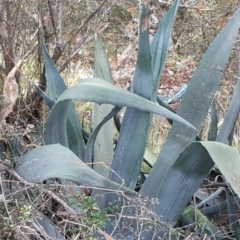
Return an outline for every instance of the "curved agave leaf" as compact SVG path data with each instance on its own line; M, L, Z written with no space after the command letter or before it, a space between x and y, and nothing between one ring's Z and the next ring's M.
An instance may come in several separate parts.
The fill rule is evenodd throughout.
M49 144L58 143L62 144L64 146L68 146L66 134L66 113L68 106L69 100L88 101L96 102L100 104L104 103L111 104L122 107L127 106L136 108L142 111L150 112L161 115L168 118L175 120L187 125L188 127L196 130L193 126L183 119L177 115L161 107L150 101L139 96L124 89L119 88L100 79L93 78L84 80L80 83L66 90L58 99L56 103L52 109L49 115L46 126L46 139Z
M116 149L112 165L113 170L110 174L110 179L116 182L121 182L121 179L124 179L126 186L132 189L135 189L143 158L148 136L150 125L151 127L152 115L148 112L143 112L133 108L127 108L124 115ZM147 1L142 6L139 30L139 48L136 67L133 79L132 88L133 92L147 99L152 99L152 95L154 91L153 84L153 76L151 64L151 57L149 43L149 30L148 15L149 7ZM112 194L113 195L108 197L107 202L112 202L118 198ZM133 148L138 149L137 151L132 151Z
M156 155L148 148L145 149L144 157L143 161L150 167L152 168L157 159L157 155ZM120 120L120 116L118 112L114 117L114 120L115 126L118 132L120 132L121 125Z
M94 106L94 127L97 127L96 143L94 146L94 162L104 162L104 164L93 164L93 169L105 177L109 177L109 169L110 169L113 157L113 120L109 118L108 121L103 122L106 124L101 123L104 118L109 114L113 107L112 105L106 104L99 105L95 103ZM94 77L102 79L112 84L113 82L111 71L108 59L102 42L100 38L96 34L95 39L95 48L94 71ZM93 137L91 140L95 140Z
M119 106L115 107L114 107L110 113L97 125L91 134L88 141L85 154L85 163L92 163L93 157L93 152L95 141L99 132L103 125L117 114L121 109L121 107L117 107ZM94 162L104 162L103 159L100 158L99 161L96 161L95 155L94 157ZM97 140L96 144L99 144ZM113 148L113 145L110 147Z
M64 240L65 238L55 227L49 219L44 215L41 212L37 212L34 217L34 223L40 226L40 228L42 228L46 234L47 235L52 239Z
M74 106L73 102L70 102L69 105L67 116L67 133L68 137L69 147L78 157L82 159L84 158L85 148L82 132L81 126L79 122L78 116ZM45 69L45 74L47 82L47 86L49 93L50 98L54 101L58 98L60 94L66 90L67 88L57 68L52 59L49 55L46 48L42 42L42 47L44 59ZM44 96L45 98L44 99L46 100L46 96ZM51 107L51 102L50 105Z
M208 153L217 166L236 194L240 197L240 190L239 186L240 182L240 171L239 173L240 165L240 158L239 151L236 149L225 144L216 142L210 142L201 141L203 142L199 142L208 152Z
M47 82L47 86L49 93L50 98L54 100L54 101L57 100L57 99L61 93L65 91L67 88L56 66L52 59L49 55L47 50L43 42L41 42L43 55L44 59L45 70L45 74Z
M115 106L112 110L97 126L91 134L91 135L88 141L86 150L85 155L85 162L91 162L92 159L94 159L93 166L95 171L108 178L110 170L109 166L110 164L112 159L112 155L106 155L106 153L110 153L110 150L105 152L105 151L100 152L100 154L96 151L96 147L95 146L94 157L93 154L94 144L96 145L100 145L99 148L101 148L102 144L106 147L107 147L107 143L103 144L102 142L105 141L104 136L103 134L100 139L101 140L103 141L99 142L99 137L96 141L96 139L99 133L99 130L101 130L102 126L121 110L121 107ZM100 209L103 209L105 206L105 196L100 195L98 190L93 189L92 194L92 195L95 199L97 202ZM113 144L108 146L113 152ZM113 137L113 133L112 135L112 139ZM101 167L98 166L100 165Z
M55 103L55 101L48 96L45 92L36 85L34 83L34 87L35 87L37 91L43 99L47 105L50 110L54 105Z
M214 161L235 192L240 198L240 188L239 190L240 178L239 170L240 168L240 156L238 150L232 147L230 147L222 143L206 141L192 142L180 155L171 168L171 174L166 178L163 186L161 186L161 195L162 193L161 201L155 207L155 214L162 217L161 221L165 222L174 223L183 212L187 204L193 195L192 191L189 189L198 189L202 182L209 172L210 167L212 167ZM162 237L166 232L164 231L159 233L159 235L155 235L155 237ZM153 193L156 194L158 190L153 188ZM157 207L161 204L161 208ZM140 191L141 194L142 189Z
M155 90L157 90L162 72L165 65L166 60L169 47L171 38L171 34L176 15L180 1L181 0L175 0L171 7L167 13L164 17L160 25L159 26L154 38L150 46L151 53L152 57L153 81L153 83L155 86Z
M42 147L38 147L30 151L19 159L19 163L16 168L16 170L19 174L21 176L28 181L36 183L41 183L46 180L53 178L57 178L69 180L76 183L80 185L84 185L87 187L97 187L107 189L123 191L128 194L136 195L135 192L125 187L113 182L97 173L82 161L71 151L67 148L58 144L54 144L52 145L46 145Z

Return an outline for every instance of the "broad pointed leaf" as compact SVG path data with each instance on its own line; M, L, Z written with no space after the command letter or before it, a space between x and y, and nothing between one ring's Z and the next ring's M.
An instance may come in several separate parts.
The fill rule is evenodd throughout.
M156 33L152 43L151 43L150 47L152 58L153 79L153 83L155 87L155 91L156 89L157 91L160 80L160 79L163 69L164 68L170 43L173 26L177 12L180 1L181 0L175 0L173 4L169 10L167 14L165 14L163 19Z
M81 126L79 122L78 116L76 112L74 104L71 102L69 105L67 116L68 120L67 121L67 131L69 144L69 148L79 157L82 159L84 158L84 154L85 150ZM43 52L45 68L45 73L47 82L47 86L49 93L50 98L54 100L55 101L67 88L57 68L52 59L49 55L44 44L42 44L42 48Z
M93 159L93 152L95 141L99 132L103 125L117 114L121 109L120 107L114 107L110 113L95 127L88 140L85 155L85 163L92 163ZM96 156L94 156L94 161L98 163L106 163L106 162L102 160L105 160L100 158L99 161L96 161ZM97 141L96 144L99 144ZM110 147L113 148L113 145ZM105 170L107 170L106 167L105 168ZM106 166L108 165L104 165Z
M239 173L240 165L240 158L239 151L236 149L225 144L216 142L210 142L201 141L203 142L199 142L208 152L208 153L213 161L214 161L218 168L221 172L236 194L240 197L240 171Z
M40 228L42 228L45 233L45 234L49 236L49 238L61 240L64 240L65 238L48 218L40 212L37 212L34 217L34 222L37 226L38 224Z
M130 190L125 187L111 181L97 173L82 161L71 151L63 146L59 144L55 144L51 145L46 145L42 147L38 147L32 150L31 150L20 158L18 166L17 165L16 170L19 174L21 176L28 181L36 183L41 183L46 180L54 178L66 179L76 183L80 185L84 185L90 187L97 187L107 189L123 191L129 194L137 195L135 192Z
M113 157L113 119L111 119L104 124L99 125L102 121L109 113L113 107L112 105L106 104L99 105L95 103L94 106L94 127L98 127L98 134L96 135L96 143L94 146L94 162L103 162L105 166L102 164L93 164L93 169L102 175L108 177L109 175L109 169L110 169ZM108 59L102 42L100 38L96 34L95 39L95 48L94 71L94 77L102 79L110 83L114 83L113 82L111 71ZM95 141L92 137L91 140Z
M57 100L57 99L61 93L65 91L67 88L56 66L52 59L49 55L47 50L44 44L42 42L42 48L44 60L45 70L45 74L47 82L47 87L49 94L50 98L54 100L54 101Z
M35 87L37 91L43 99L44 101L47 105L50 110L54 105L55 103L55 101L48 96L45 92L36 85L34 83L34 87Z
M100 79L91 78L93 79L87 79L65 91L58 99L56 103L50 112L46 126L46 136L47 142L52 144L56 143L60 143L64 146L68 146L66 134L66 115L69 101L73 99L79 101L89 101L96 102L100 104L104 103L111 104L122 107L127 106L136 108L142 111L150 112L164 116L181 122L191 128L195 129L192 125L177 115L159 106L154 103L139 96L124 89L119 88Z

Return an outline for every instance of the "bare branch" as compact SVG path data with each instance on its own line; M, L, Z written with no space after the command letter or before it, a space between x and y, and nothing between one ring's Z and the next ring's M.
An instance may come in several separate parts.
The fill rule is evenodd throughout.
M60 0L58 1L57 2L57 25L55 31L56 29L56 36L54 52L52 58L55 63L57 62L57 61L60 57L62 53L62 28L63 10L63 2L64 1Z
M99 12L102 7L107 1L108 0L104 0L96 10L90 14L87 18L81 25L77 31L67 40L62 49L62 52L65 48L71 41L81 30L96 14L98 12Z
M73 50L64 62L59 68L60 73L61 72L66 68L69 63L78 53L83 44L87 42L85 41L89 40L88 37L88 36L86 33L78 42L75 46Z

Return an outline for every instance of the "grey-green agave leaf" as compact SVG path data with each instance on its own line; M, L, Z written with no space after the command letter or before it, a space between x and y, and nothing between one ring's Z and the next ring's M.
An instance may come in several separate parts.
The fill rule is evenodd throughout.
M239 151L235 148L222 143L217 142L205 141L201 141L203 142L199 142L207 151L211 158L214 162L232 188L236 194L240 197L240 170L239 172L240 166L240 158ZM197 143L192 143L195 144Z
M195 130L194 126L193 126L183 119L177 115L169 111L146 99L135 94L106 82L100 79L93 78L84 80L80 83L66 90L58 99L56 103L52 109L49 115L46 126L46 136L47 142L51 144L58 143L62 144L64 146L68 146L66 134L66 116L69 100L86 101L91 101L100 104L106 103L115 105L121 107L127 106L139 109L139 110L153 113L158 114L171 119L178 121Z
M99 105L95 103L94 106L94 117L93 119L95 128L98 128L98 133L95 140L94 138L91 138L91 142L94 139L94 143L96 139L96 142L94 146L94 162L104 162L106 166L110 169L113 157L113 119L109 119L105 124L100 127L102 121L112 110L113 106L109 104L105 104ZM94 69L94 77L102 79L109 83L113 84L113 82L110 65L108 59L106 52L100 37L97 34L95 37L95 46ZM110 171L99 164L94 164L92 168L102 175L108 177Z
M50 110L54 105L55 103L55 101L48 96L43 90L36 85L34 83L34 86L39 94L40 94L44 101L47 105Z
M77 113L74 106L73 102L70 102L69 105L67 116L67 131L69 148L80 158L83 159L85 151L84 140L83 141L82 130L81 125L80 125ZM42 48L44 59L45 69L45 73L47 85L48 90L50 98L54 100L55 101L67 88L55 64L52 59L49 55L46 48L42 42ZM45 95L45 100L47 99Z
M93 160L93 154L94 144L98 134L103 125L117 114L121 109L122 108L115 106L110 113L95 127L88 140L85 153L85 163L91 163ZM96 158L94 155L94 162L101 162L105 159L98 159L101 161L96 160L99 158ZM98 142L96 142L96 144L101 144ZM113 145L111 145L112 150L113 149Z
M51 145L47 145L35 148L24 155L19 159L19 163L16 168L17 173L28 181L36 183L41 183L46 180L54 178L64 179L69 180L76 183L80 185L84 185L90 187L95 187L107 189L123 191L127 193L136 195L135 192L125 187L113 182L97 173L82 161L71 151L67 148L59 144L55 144Z
M160 80L161 75L165 64L169 47L170 43L173 26L177 12L180 1L181 0L175 0L168 12L165 14L163 19L156 33L152 43L151 43L150 47L152 58L153 80L153 82L155 86L155 90L157 90Z
M54 100L56 100L60 94L66 90L67 88L56 66L52 59L49 55L47 50L44 44L42 42L42 49L44 60L45 70L45 74L48 92L49 92L49 96Z
M66 239L64 237L59 231L53 224L50 219L49 219L44 215L40 212L36 212L34 218L34 223L37 225L39 225L45 233L45 234L49 236L49 238L54 239L62 240Z

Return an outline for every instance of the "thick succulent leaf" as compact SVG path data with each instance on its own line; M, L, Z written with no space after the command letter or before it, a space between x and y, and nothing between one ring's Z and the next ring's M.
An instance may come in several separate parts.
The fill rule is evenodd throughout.
M150 112L161 115L165 117L173 119L181 122L191 128L195 129L192 125L177 115L161 107L150 101L139 96L124 89L120 88L99 79L93 78L84 80L80 83L66 90L58 99L56 103L52 109L49 115L46 126L46 138L48 143L59 143L64 146L68 146L66 134L66 113L68 106L69 100L88 101L96 102L100 104L104 103L111 104L122 107L127 106L136 108L142 111Z
M67 133L68 137L69 147L79 158L83 159L84 157L85 148L83 139L81 126L79 122L78 116L73 103L71 102L70 101L67 116L68 120L67 121ZM44 44L42 44L42 48L43 52L45 68L45 73L47 82L47 86L50 98L54 100L55 101L67 88L57 68L52 59L49 55Z
M112 165L113 172L110 173L110 179L116 182L121 182L121 179L124 179L125 185L134 190L135 188L140 170L147 141L148 134L152 119L152 114L140 111L134 108L127 108L124 115L118 141ZM140 18L139 35L139 48L136 67L133 80L132 87L133 92L151 101L154 90L152 81L153 79L151 64L151 57L149 43L149 25L148 12L149 10L148 1L142 4L142 9ZM114 199L108 199L107 202L114 201ZM137 151L133 151L133 149L137 149Z
M216 106L215 101L214 99L210 107L210 125L208 133L208 140L211 141L215 141L217 137L218 129L218 117L217 110Z
M169 47L170 43L173 26L178 8L180 1L181 0L175 0L175 1L169 10L164 16L163 20L159 26L152 43L150 47L152 58L153 79L153 83L155 87L155 90L157 90L162 72L165 64Z
M85 150L85 146L83 138L81 125L80 125L78 117L74 104L71 102L70 101L67 111L67 134L69 147L78 157L82 159L84 158Z
M46 216L39 212L37 212L36 216L34 218L34 223L40 227L42 229L43 229L47 236L48 235L51 239L55 239L64 240L65 238L56 228L50 220Z
M110 83L113 83L112 75L110 66L106 52L103 44L99 36L97 34L95 37L95 50L94 69L94 77L102 79Z
M239 173L240 165L240 158L239 151L236 149L225 144L216 142L208 142L202 141L201 144L208 152L210 156L217 166L218 168L221 172L236 194L240 197L240 190L239 186L240 182L240 171Z
M158 96L157 95L157 99L156 99L158 104L163 107L174 113L175 113L177 112L173 109L166 103ZM174 124L173 123L173 121L169 119L167 119L170 125Z
M36 85L34 83L34 87L35 87L37 91L43 99L44 101L47 105L50 110L54 105L55 103L55 101L48 96L45 92Z
M112 105L106 104L99 105L95 103L94 106L94 127L97 127L97 133L95 130L94 134L95 136L91 138L91 141L96 139L96 143L94 146L94 162L102 162L105 164L93 164L93 169L105 177L109 177L109 169L110 169L113 157L113 119L109 118L108 120L101 123L105 117L109 114L113 107ZM113 82L111 71L108 59L102 41L96 34L95 39L95 48L94 71L94 77L102 79L110 83L114 83Z
M49 55L47 50L44 44L42 42L42 48L44 60L45 70L45 74L47 82L47 86L50 98L54 100L54 101L57 100L57 99L61 93L65 91L67 88L56 66L52 59Z
M145 151L144 155L144 159L143 159L146 164L151 167L153 167L153 166L157 159L157 155L156 155L148 148L146 148ZM118 132L120 132L121 125L120 121L120 117L119 113L118 113L114 115L114 120L115 126Z
M16 168L16 170L19 174L21 176L28 181L36 183L41 183L46 180L54 178L64 179L69 180L76 183L80 185L84 185L90 187L97 187L107 189L123 191L129 194L137 195L136 193L123 186L111 181L97 173L82 161L71 151L67 148L58 144L54 144L52 145L46 145L42 147L38 147L30 151L19 159L19 163Z
M226 143L228 139L231 146L232 139L234 134L234 128L239 114L240 108L240 99L239 95L240 91L240 83L239 79L238 79L234 88L233 94L223 123L219 131L216 141ZM240 77L240 64L239 62L238 73L238 77Z
M211 159L207 162L201 158L200 162L198 157L191 159L187 163L187 170L184 165L182 166L174 162L178 159L180 153L196 138L197 133L191 130L186 128L181 124L174 122L165 144L159 156L157 161L141 189L141 194L151 197L158 197L159 203L156 207L156 212L171 222L175 222L179 215L191 198L201 182L208 173L213 165ZM209 109L211 103L221 81L222 73L212 68L217 65L220 69L224 70L228 61L230 53L239 30L240 22L240 11L237 11L234 17L231 18L225 27L210 46L203 59L200 63L196 71L191 79L186 92L179 107L178 114L186 119L194 125L197 129L201 129ZM174 173L176 165L180 167L178 174ZM195 172L194 175L188 173L188 171Z
M100 130L104 124L115 116L121 109L121 107L114 107L110 113L97 125L91 134L88 140L85 155L85 163L92 163L93 159L93 152L95 141L96 141L96 145L97 144L101 144L97 141L96 140L97 136L98 135ZM99 159L98 163L106 163L103 159ZM96 159L94 155L94 157L94 162ZM110 147L113 148L113 145ZM105 169L106 171L106 166Z
M195 207L191 205L187 207L186 208L180 218L184 225L188 225L193 227L191 228L194 228L194 231L198 231L203 237L206 233L209 236L213 236L208 239L216 239L216 237L215 236L218 231L217 227L211 222L209 221L207 217L202 214L198 209L194 208Z

